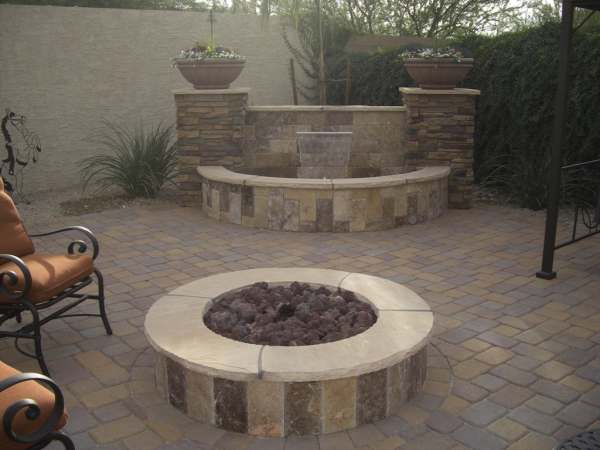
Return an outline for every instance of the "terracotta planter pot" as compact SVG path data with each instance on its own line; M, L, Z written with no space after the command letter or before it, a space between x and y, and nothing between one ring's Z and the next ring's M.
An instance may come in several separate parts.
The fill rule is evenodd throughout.
M181 73L183 77L193 85L194 89L227 89L232 82L237 79L243 69L245 63L245 59L207 59L201 60L175 59L175 64Z
M464 58L459 62L452 59L444 58L412 58L404 61L405 66L409 74L422 89L454 89L466 76L473 66L473 58Z

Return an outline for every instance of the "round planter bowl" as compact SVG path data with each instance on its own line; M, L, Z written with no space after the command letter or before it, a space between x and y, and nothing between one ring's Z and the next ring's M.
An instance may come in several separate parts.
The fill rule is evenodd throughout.
M230 84L238 78L244 67L245 59L210 59L198 60L176 59L175 64L181 73L183 77L193 85L194 89L225 89L229 88Z
M405 66L409 74L422 89L454 89L466 76L473 66L473 58L464 58L459 62L450 59L442 58L412 58L405 61Z

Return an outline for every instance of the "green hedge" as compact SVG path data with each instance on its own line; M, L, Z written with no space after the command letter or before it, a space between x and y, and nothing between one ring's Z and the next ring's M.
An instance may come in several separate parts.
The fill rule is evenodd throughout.
M371 105L399 105L401 101L398 86L411 86L415 84L399 60L400 51L390 51L371 55L349 55L351 67L351 91L350 104ZM331 71L339 81L330 83L328 87L328 104L344 104L346 88L345 82L347 66L346 59L340 58L336 66Z
M478 182L497 189L510 196L512 200L523 206L535 209L545 206L547 195L547 173L550 157L554 110L554 100L557 83L559 24L550 23L529 30L492 37L474 37L463 39L457 46L469 48L476 60L475 67L464 85L482 90L482 94L478 101L475 143L475 175ZM600 158L600 27L589 27L575 36L573 48L572 75L567 130L567 144L564 150L564 163ZM407 75L398 59L398 51L371 56L353 57L353 86L352 103L389 105L400 103L397 86L407 85ZM331 86L331 100L335 103L343 103L343 87Z

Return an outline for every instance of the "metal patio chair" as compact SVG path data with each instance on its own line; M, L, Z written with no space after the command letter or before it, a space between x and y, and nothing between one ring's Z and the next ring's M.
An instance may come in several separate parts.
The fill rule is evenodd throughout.
M99 251L98 243L92 232L83 227L69 227L43 234L29 235L12 200L4 190L3 184L0 179L0 338L9 337L15 338L15 345L18 351L37 360L43 373L50 375L43 356L41 327L50 321L61 317L96 316L101 318L107 334L113 334L105 310L103 277L99 270L93 266ZM79 232L92 246L91 256L87 244L84 240L76 240L69 243L65 254L42 254L36 252L31 238L37 238L67 232ZM99 314L67 313L73 308L87 300L98 301ZM23 349L19 344L19 339L34 340L34 354ZM97 284L97 293L91 293L83 289L91 285L95 280ZM17 326L7 330L6 322L11 319L17 319ZM51 311L43 318L40 312L51 307Z
M64 407L64 398L60 389L50 378L36 373L22 373L0 361L0 417L3 425L0 429L0 448L4 450L36 450L41 449L54 442L60 442L66 450L75 450L72 440L60 431L67 423L68 415Z

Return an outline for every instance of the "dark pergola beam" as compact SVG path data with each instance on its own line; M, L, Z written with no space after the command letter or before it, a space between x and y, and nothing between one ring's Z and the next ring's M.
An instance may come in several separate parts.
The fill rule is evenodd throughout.
M541 270L537 272L536 277L546 279L553 279L557 276L553 268L557 230L562 159L562 151L564 144L564 140L568 102L570 54L573 29L573 16L576 3L600 3L598 2L576 2L564 0L562 7L559 65L559 74L556 98L552 145L551 167L549 173L549 194L545 232L542 266Z

